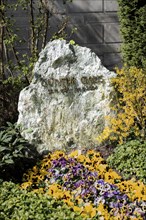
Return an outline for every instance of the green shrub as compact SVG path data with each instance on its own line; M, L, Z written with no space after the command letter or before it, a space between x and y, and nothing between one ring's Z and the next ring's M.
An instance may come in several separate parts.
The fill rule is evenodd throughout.
M132 1L126 0L118 0L119 6L119 12L120 28L123 40L122 53L124 62L128 64L130 66L135 66L141 68L146 67L146 1L144 0L130 0Z
M39 158L38 153L34 148L34 147L29 144L25 139L21 137L20 132L18 126L14 124L14 125L10 123L9 122L7 127L1 127L0 132L0 178L4 180L7 180L20 181L23 173L24 171L36 163L37 159Z
M110 155L107 160L108 164L114 168L119 171L123 174L123 177L128 178L134 177L134 178L142 180L145 184L146 182L146 141L132 140L122 145L116 146L118 147L114 150L113 154Z
M79 220L84 219L78 214L74 212L66 205L61 201L53 199L50 196L26 191L25 190L21 190L18 186L13 183L9 182L3 182L0 186L0 220L32 220Z

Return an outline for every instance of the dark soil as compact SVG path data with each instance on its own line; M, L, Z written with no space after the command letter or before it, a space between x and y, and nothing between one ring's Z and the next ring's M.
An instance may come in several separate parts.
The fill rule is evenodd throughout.
M106 160L113 152L115 148L116 147L104 145L102 146L97 146L92 148L91 146L91 150L92 149L96 151L97 152L99 152L104 160ZM72 151L77 150L79 149L76 147L71 149L70 149L65 152L68 154L70 154ZM83 148L84 149L80 148L82 149L82 154L85 154L86 156L86 153L89 149L90 151L90 148Z
M101 156L106 160L108 157L109 156L112 154L115 148L111 146L97 146L96 149L96 151L100 152Z

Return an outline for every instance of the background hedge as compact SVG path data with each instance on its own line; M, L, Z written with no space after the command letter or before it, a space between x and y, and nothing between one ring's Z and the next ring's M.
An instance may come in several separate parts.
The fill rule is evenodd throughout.
M119 6L119 12L120 28L123 42L122 49L123 61L129 65L130 66L135 66L139 68L141 68L146 67L146 1L144 0L118 0Z

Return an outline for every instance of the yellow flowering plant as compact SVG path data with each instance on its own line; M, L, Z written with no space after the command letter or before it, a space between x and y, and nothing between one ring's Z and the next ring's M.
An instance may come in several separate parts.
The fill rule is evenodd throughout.
M109 122L109 125L105 127L103 131L97 138L98 142L104 142L105 140L118 141L121 145L127 138L132 137L144 139L146 138L146 82L146 74L144 70L134 67L130 67L130 68L125 66L123 69L116 69L117 76L112 80L113 86L114 84L116 94L115 99L114 107L110 108L115 112L115 116L111 117L106 117Z

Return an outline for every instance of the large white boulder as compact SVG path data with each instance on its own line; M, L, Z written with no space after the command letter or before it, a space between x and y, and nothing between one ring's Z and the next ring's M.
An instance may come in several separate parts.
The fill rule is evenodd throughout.
M70 44L63 40L55 40L49 43L40 54L38 61L34 68L34 77L30 85L22 90L20 94L18 106L19 115L18 124L21 124L22 134L30 143L35 144L39 152L48 150L61 149L66 148L68 150L75 147L85 147L89 148L94 147L98 144L96 138L105 126L106 122L105 116L111 114L110 105L112 100L113 90L111 83L111 78L115 76L115 73L110 71L103 67L99 58L88 48Z

